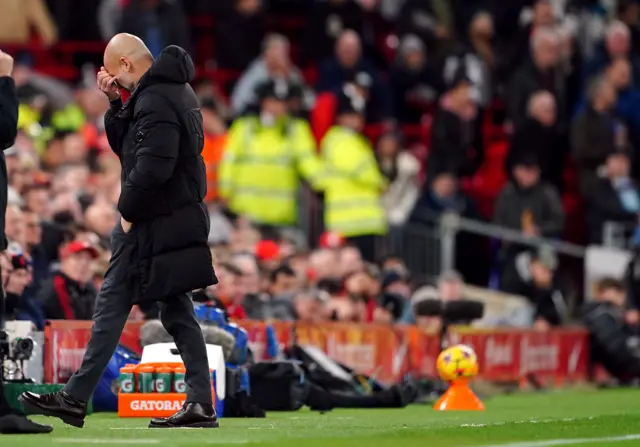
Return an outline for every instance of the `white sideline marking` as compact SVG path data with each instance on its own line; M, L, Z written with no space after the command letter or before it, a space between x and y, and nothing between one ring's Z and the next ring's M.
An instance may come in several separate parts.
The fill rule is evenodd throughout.
M459 425L460 428L480 428L490 426L501 426L509 424L543 424L563 422L569 422L576 421L576 418L565 418L563 419L554 419L536 420L536 419L516 421L502 422L497 422L484 424L480 423L467 423ZM585 419L593 419L591 416Z
M460 424L459 427L464 428L471 428L492 427L496 427L501 425L514 424L551 424L559 422L570 422L577 421L577 418L566 418L562 419L530 419L527 421L520 421L498 422L491 422L487 424ZM587 418L583 418L588 420L593 419L593 417L589 417Z
M111 427L110 430L152 430L155 432L160 429L151 429L147 427ZM206 428L188 427L176 427L174 428L169 429L171 430L203 430Z
M159 444L161 440L149 439L133 440L111 439L97 439L89 438L85 439L79 438L58 438L53 440L55 443L74 444L110 444L133 445L146 445Z
M588 438L557 439L541 441L509 443L505 444L485 445L480 447L552 447L570 445L603 442L620 442L636 440L640 440L640 434L633 434L629 435L612 437Z

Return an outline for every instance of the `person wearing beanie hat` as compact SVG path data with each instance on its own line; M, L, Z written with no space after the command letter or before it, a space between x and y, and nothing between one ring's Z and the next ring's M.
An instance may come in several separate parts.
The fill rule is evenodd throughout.
M439 82L438 77L429 64L424 44L416 35L410 34L403 37L398 48L397 58L390 75L390 84L394 94L395 102L394 116L402 123L419 124L428 106L436 100L437 96L436 86Z
M298 192L301 176L315 189L320 189L323 175L322 164L315 151L315 142L308 122L290 115L288 103L296 94L296 87L284 79L268 79L255 89L260 102L260 112L239 118L234 122L229 133L224 155L218 173L220 195L231 212L245 217L264 228L294 227L298 219Z
M386 182L379 169L371 144L361 133L364 127L365 100L356 90L348 86L339 94L337 124L330 129L321 142L321 152L325 161L326 179L324 186L325 207L324 218L327 230L341 235L358 247L364 259L373 262L375 258L376 237L387 233L386 217L382 204L382 194L386 186Z

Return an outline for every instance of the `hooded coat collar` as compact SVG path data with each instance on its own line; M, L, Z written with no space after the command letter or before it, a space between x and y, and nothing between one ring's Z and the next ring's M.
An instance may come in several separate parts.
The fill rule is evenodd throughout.
M165 48L155 60L147 72L141 78L131 95L123 105L119 115L122 118L127 118L132 115L132 110L139 95L149 86L160 83L179 84L186 84L192 81L195 77L195 66L190 56L185 50L177 46L173 45Z

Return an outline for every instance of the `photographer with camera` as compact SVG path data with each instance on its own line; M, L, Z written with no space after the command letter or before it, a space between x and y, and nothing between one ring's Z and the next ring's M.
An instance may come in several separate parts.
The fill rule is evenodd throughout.
M5 297L5 321L9 321L17 319L18 310L20 305L21 298L27 286L31 283L32 277L32 271L31 260L17 247L10 246L6 251L0 254L0 260L1 276Z
M5 214L7 206L8 182L5 156L3 151L10 148L14 143L17 134L18 112L18 100L14 81L11 77L13 69L13 58L0 50L0 150L0 203L0 251L5 251L7 247L7 241L4 235L5 225ZM48 433L52 431L52 427L35 423L31 421L10 407L4 395L4 386L2 382L4 378L0 376L0 433L11 434ZM8 295L20 291L21 276L12 276L12 271L8 274L3 272L2 277L3 283L0 289L0 355L0 362L4 362L4 355L8 350L8 338L3 326L7 315L5 311L5 303L15 307L15 295L12 296L8 304L5 299L5 288L15 287L14 291L7 290ZM0 267L3 271L6 269L13 270L11 258L6 253L1 256L5 259L0 263Z
M625 284L618 280L611 278L604 278L596 284L595 299L584 304L582 310L582 320L590 334L591 360L593 364L601 364L610 374L624 384L640 377L640 339L637 325L629 319L630 312L627 308L627 294Z

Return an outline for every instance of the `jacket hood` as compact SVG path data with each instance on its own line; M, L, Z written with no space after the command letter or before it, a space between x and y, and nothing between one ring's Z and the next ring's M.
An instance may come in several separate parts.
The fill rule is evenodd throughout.
M181 84L185 84L191 82L195 77L195 66L190 56L185 50L177 46L173 45L165 48L155 60L148 72L148 77L151 82L167 82Z

